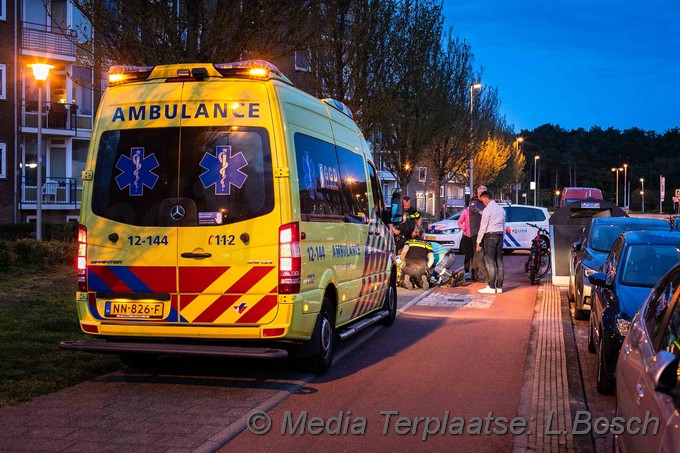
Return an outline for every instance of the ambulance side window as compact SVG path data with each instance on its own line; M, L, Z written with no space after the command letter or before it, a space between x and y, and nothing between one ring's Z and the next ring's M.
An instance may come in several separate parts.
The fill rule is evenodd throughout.
M346 209L340 179L340 173L334 145L326 142L297 132L294 137L298 175L298 182L301 214L305 215L324 216L337 216L336 220L340 221L340 217Z
M369 215L366 173L363 157L350 151L340 147L336 147L340 164L340 171L342 187L342 192L346 201L346 205L347 209L344 214L348 217L346 220L366 223Z

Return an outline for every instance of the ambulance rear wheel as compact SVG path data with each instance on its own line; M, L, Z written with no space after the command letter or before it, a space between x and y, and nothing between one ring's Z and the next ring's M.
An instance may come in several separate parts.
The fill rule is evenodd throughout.
M387 310L390 314L381 320L382 324L388 326L393 324L396 319L397 311L397 299L396 280L396 276L393 272L390 279L390 283L387 289L383 306L383 310Z
M331 302L327 297L324 297L311 340L317 351L311 356L306 358L302 364L305 370L313 373L320 374L325 372L330 368L336 349L337 338L335 324L335 311Z

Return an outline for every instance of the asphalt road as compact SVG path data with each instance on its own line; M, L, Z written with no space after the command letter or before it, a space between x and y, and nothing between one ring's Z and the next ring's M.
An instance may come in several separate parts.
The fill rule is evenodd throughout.
M516 417L537 287L529 285L521 270L526 255L516 254L506 258L507 277L503 295L488 296L475 308L445 306L452 297L479 297L476 290L484 286L478 283L463 288L439 289L422 300L423 290L399 290L399 307L414 304L401 314L392 327L374 327L342 343L332 370L322 377L301 373L287 362L272 362L191 358L162 360L150 368L126 368L14 407L0 409L0 451L215 451L298 451L309 448L337 451L394 448L424 450L451 448L477 451L510 450L514 438L510 435L432 435L423 440L425 424L414 417L436 417L445 428L453 417L486 417L491 413L511 419ZM309 421L316 416L327 421L339 415L343 426L348 423L347 434L281 434L282 419L288 410L294 424L305 410ZM255 435L246 429L248 417L260 410L272 419L272 429L267 435ZM361 418L365 418L365 435L353 435L349 429ZM434 296L439 296L437 304L423 305ZM403 423L417 423L405 433Z
M459 435L448 432L455 417L461 417L474 432L472 417L495 417L489 429L500 427L495 422L501 416L509 420L516 417L537 287L529 285L521 270L525 255L506 256L508 274L503 295L490 296L491 305L486 308L464 308L418 303L400 316L394 326L379 331L368 341L336 363L327 374L309 382L273 409L252 414L250 428L228 443L221 451L304 451L312 449L331 451L405 450L508 451L512 449L513 435L485 434L485 425L479 435ZM479 283L456 289L456 293L477 296L476 289L483 287ZM253 431L266 430L269 422L271 426L267 433L253 434Z

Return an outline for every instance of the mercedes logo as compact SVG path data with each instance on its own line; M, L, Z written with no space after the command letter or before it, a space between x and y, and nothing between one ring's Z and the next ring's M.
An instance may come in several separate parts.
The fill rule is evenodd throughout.
M185 208L181 205L175 205L171 208L170 212L170 216L173 220L178 221L184 218L186 212Z

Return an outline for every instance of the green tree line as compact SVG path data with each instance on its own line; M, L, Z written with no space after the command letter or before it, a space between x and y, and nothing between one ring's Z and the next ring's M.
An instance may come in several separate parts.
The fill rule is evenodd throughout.
M659 211L660 175L665 177L665 192L664 213L672 210L672 196L680 185L680 162L680 128L674 128L662 133L634 128L623 130L595 127L586 129L567 130L555 125L546 124L529 131L522 131L520 135L524 138L521 147L526 159L522 191L527 192L529 180L533 179L534 163L538 162L540 197L542 206L551 206L555 199L555 191L570 186L601 188L605 200L616 201L616 173L612 168L626 168L618 174L619 188L619 204L623 207L624 177L630 184L630 209L637 211L641 210L642 194L642 183L639 179L644 179L645 211ZM537 161L534 156L541 156Z

